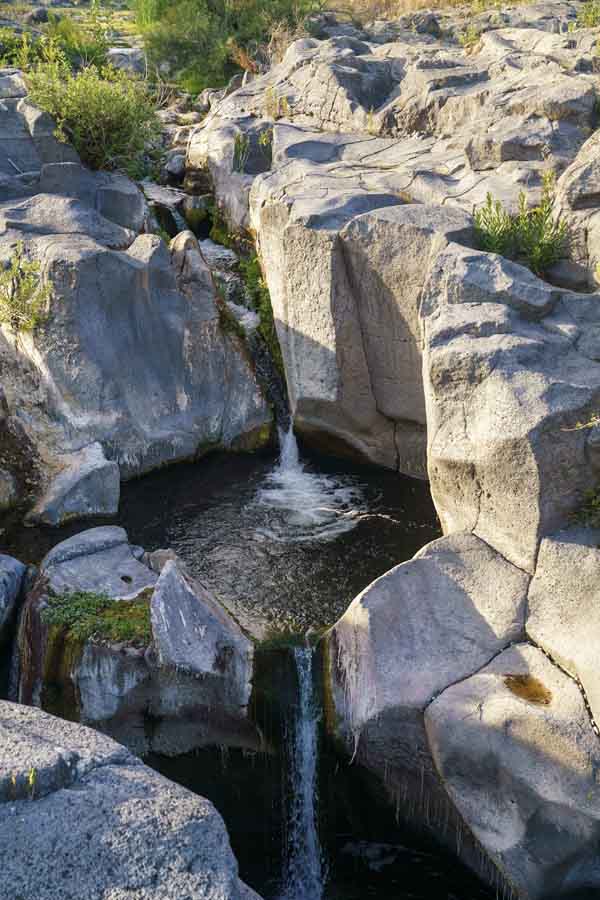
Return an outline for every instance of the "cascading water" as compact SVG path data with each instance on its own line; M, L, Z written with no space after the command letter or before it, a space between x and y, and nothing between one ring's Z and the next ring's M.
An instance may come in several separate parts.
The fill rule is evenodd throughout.
M308 647L294 647L294 655L298 684L298 703L294 722L290 732L290 774L291 792L288 809L286 866L283 881L283 887L279 900L322 900L324 888L324 869L318 833L317 816L317 788L318 732L319 713L314 697L312 673L312 649Z
M269 475L257 494L256 502L271 511L268 524L262 531L269 539L286 543L331 540L354 528L366 510L360 486L347 479L343 480L324 474L311 471L300 461L298 446L292 425L287 432L280 431L280 456L278 464Z

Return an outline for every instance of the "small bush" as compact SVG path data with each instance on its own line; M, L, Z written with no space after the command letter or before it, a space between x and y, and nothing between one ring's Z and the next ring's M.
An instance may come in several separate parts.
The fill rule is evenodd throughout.
M65 629L77 641L84 642L89 640L115 642L126 642L147 646L152 638L149 601L151 592L146 590L132 600L116 600L108 595L91 592L76 591L59 595L51 594L48 599L48 606L42 611L42 620L45 624Z
M24 252L23 243L19 242L7 268L0 271L0 322L8 325L15 338L21 331L31 331L43 320L46 305L51 295L51 286L42 281L39 262L28 260Z
M599 0L587 0L578 11L577 16L577 25L580 27L594 28L600 26L600 4Z
M586 491L583 503L579 510L572 516L573 521L577 524L595 528L600 528L600 487Z
M72 73L63 55L57 52L51 60L38 64L28 77L31 100L52 115L57 123L57 136L64 140L70 140L85 164L95 169L125 168L128 172L135 168L147 144L159 134L159 123L150 97L143 83L132 78L127 73L108 68L100 69L92 65L77 73Z
M143 34L149 60L158 68L168 65L183 88L192 92L198 92L207 87L217 87L227 83L233 74L244 69L254 71L258 69L257 57L269 57L268 45L273 32L294 34L307 16L323 7L321 0L206 0L133 0L138 25ZM280 41L276 53L281 53Z
M527 265L536 275L542 275L556 262L565 256L568 239L568 227L565 221L555 219L553 215L554 189L554 175L547 175L544 180L540 205L532 208L528 206L525 193L521 192L519 199L519 210L517 215L511 215L505 211L501 203L488 194L485 205L476 211L474 215L476 241L479 249L499 254Z

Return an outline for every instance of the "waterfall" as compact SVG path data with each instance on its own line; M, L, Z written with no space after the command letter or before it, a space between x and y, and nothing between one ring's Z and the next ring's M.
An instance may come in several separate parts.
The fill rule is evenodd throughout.
M312 664L312 649L308 647L295 647L294 655L298 684L298 703L290 740L290 771L291 793L289 803L287 829L287 858L280 900L322 900L324 888L324 873L318 834L317 815L317 775L319 714L313 695Z
M313 471L301 461L293 426L286 431L279 430L280 454L278 463L266 478L265 483L258 492L256 502L270 511L268 525L263 531L269 539L285 543L332 540L355 527L364 511L364 503L361 486L351 477L337 477Z

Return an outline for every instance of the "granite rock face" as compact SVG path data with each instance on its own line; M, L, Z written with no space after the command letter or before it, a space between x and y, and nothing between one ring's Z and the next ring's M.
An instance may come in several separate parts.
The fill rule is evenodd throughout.
M43 278L51 285L51 295L39 325L16 341L5 326L0 332L2 384L9 415L17 420L37 466L36 477L23 492L15 462L4 465L4 438L0 436L4 507L18 500L34 508L32 519L55 525L75 517L114 514L118 503L119 481L179 460L196 458L208 448L252 449L269 439L272 416L242 340L221 327L218 298L207 267L203 280L181 274L178 248L171 252L160 238L146 232L151 226L150 210L141 189L122 174L92 173L81 165L72 149L53 138L54 124L23 99L24 83L17 72L2 70L2 139L0 143L0 263L7 264L20 241L29 257L38 261ZM186 254L201 257L194 236L188 235Z
M155 900L193 896L199 900L261 900L240 879L223 821L210 802L176 785L146 767L124 747L91 729L55 718L39 710L0 701L0 840L3 850L4 876L0 885L1 900L13 900L17 895L25 900L78 900L109 895L117 900L139 897ZM69 840L58 840L68 822Z
M253 646L236 624L203 587L193 584L172 552L145 556L143 549L130 546L124 529L108 526L90 529L53 547L41 564L39 577L25 600L18 636L20 665L19 700L91 725L121 740L137 752L181 753L205 744L258 745L258 736L247 717L253 667ZM133 627L121 637L109 638L100 631L85 639L78 638L68 625L47 623L44 612L54 596L70 598L69 602L76 605L78 592L110 599L109 610L124 604ZM154 727L147 727L151 715Z
M255 235L271 297L297 430L315 444L423 477L426 471L426 416L420 360L425 338L419 312L423 285L446 241L471 245L470 215L489 193L515 211L522 190L531 204L539 200L543 175L551 170L558 178L557 209L568 218L568 202L578 203L566 182L579 177L579 153L593 157L594 93L594 76L588 58L594 39L587 29L566 30L577 15L577 3L549 3L528 6L527 15L515 9L475 15L461 10L440 11L435 26L413 15L359 29L328 23L313 37L293 42L279 66L212 103L207 119L190 135L187 163L189 177L205 174L212 182L217 200L234 228L250 228ZM563 287L588 285L576 263L560 268ZM481 34L472 53L462 48L461 38L467 29Z

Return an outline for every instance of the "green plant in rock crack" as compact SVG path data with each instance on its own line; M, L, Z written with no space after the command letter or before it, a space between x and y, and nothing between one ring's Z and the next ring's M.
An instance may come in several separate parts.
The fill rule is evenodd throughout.
M7 267L0 271L0 323L7 324L16 339L21 332L32 330L44 320L46 306L52 294L51 285L42 278L39 262L28 259L25 253L23 242L19 241Z
M244 173L246 164L248 160L250 152L250 141L247 135L240 133L235 135L234 146L233 167L235 172Z
M529 207L524 191L519 195L519 209L516 215L509 214L498 201L488 194L484 205L474 212L475 235L478 248L485 251L499 254L527 265L535 274L542 275L555 263L566 255L569 233L568 224L563 220L555 218L553 211L555 178L553 173L547 173L543 179L541 200L538 206Z

